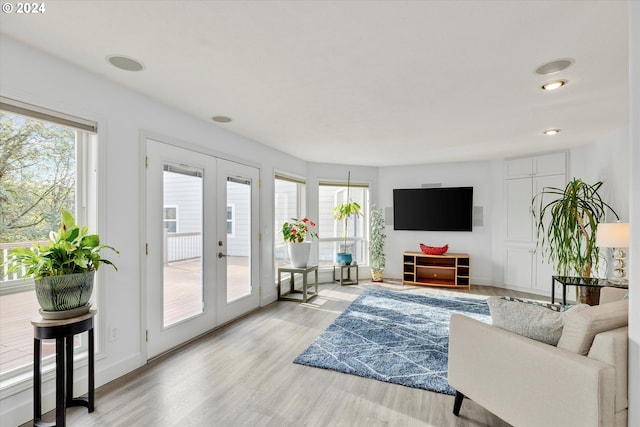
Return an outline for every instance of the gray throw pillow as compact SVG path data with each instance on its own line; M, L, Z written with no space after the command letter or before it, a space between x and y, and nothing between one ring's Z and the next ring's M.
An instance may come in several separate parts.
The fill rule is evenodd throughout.
M589 306L583 305L573 306L569 311L562 312L547 306L543 305L534 304L527 301L506 299L499 297L491 297L486 300L491 314L493 325L525 337L551 345L556 346L562 335L564 320L567 313L574 310L581 310Z

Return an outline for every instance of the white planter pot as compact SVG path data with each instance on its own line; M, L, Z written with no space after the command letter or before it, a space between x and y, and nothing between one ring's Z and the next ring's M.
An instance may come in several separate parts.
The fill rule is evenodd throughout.
M310 254L311 246L311 242L303 242L301 243L289 243L288 248L289 258L292 265L297 268L303 268L307 267Z

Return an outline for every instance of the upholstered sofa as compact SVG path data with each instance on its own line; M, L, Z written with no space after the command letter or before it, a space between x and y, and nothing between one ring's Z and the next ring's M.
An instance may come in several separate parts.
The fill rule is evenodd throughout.
M582 427L627 426L627 397L628 301L624 299L627 290L606 287L601 290L600 304L566 316L558 345L554 346L460 315L452 314L450 326L448 381L457 392L453 414L459 415L464 397L471 399L507 422L517 427L539 426Z

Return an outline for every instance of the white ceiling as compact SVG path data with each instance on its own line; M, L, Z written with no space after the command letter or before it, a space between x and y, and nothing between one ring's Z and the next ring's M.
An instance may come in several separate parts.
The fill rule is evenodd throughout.
M47 1L44 15L0 14L0 32L13 37L216 125L309 161L377 166L500 158L573 147L593 141L628 123L628 6L626 1L502 1ZM114 53L136 58L146 66L142 72L116 70L105 58ZM550 77L537 75L534 70L545 62L562 58L575 58L575 65ZM543 92L538 86L553 78L568 79L569 85L554 92ZM223 114L234 119L230 124L214 124L210 117ZM543 136L542 130L557 127L563 131L554 137Z

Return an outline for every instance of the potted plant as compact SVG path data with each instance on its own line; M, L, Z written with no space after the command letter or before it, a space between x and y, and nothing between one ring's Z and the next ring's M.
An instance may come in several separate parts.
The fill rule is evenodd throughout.
M536 226L538 243L542 248L543 253L555 266L557 272L564 276L577 275L587 278L591 276L593 268L598 264L599 252L596 242L596 235L598 223L603 221L607 210L618 216L611 206L604 202L598 192L604 183L600 182L590 185L579 179L574 178L564 189L551 187L546 187L532 199L532 210ZM577 301L584 303L597 304L599 297L599 289L591 287L577 287Z
M348 219L353 216L357 216L361 215L361 207L358 203L351 200L350 197L350 170L348 174L346 202L338 204L334 209L334 218L340 221L344 220L344 229L343 233L344 239L344 244L336 256L336 261L338 264L351 265L352 261L352 256L347 246L347 241Z
M304 268L307 266L311 247L311 242L306 240L307 236L310 238L318 238L317 233L311 232L310 227L314 227L317 225L306 217L301 219L292 218L283 224L282 231L284 241L288 243L288 251L291 264L297 268Z
M62 221L60 230L50 232L48 245L37 244L32 248L14 248L8 256L9 271L15 271L24 266L26 277L34 277L36 294L43 318L58 319L72 317L89 311L90 307L88 303L92 293L95 273L102 263L116 267L112 262L102 257L101 250L108 249L120 253L112 247L101 244L97 234L88 234L88 227L79 227L70 213L63 210L61 214Z
M383 280L382 274L385 267L385 255L384 251L385 227L382 209L372 209L370 215L370 242L369 249L371 274L373 282L382 282Z

